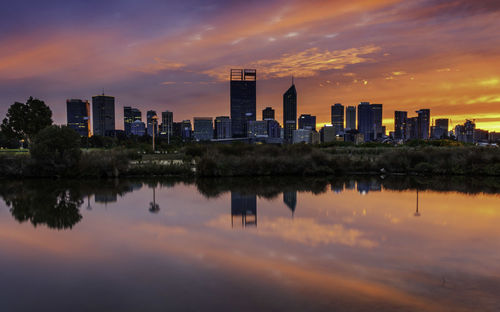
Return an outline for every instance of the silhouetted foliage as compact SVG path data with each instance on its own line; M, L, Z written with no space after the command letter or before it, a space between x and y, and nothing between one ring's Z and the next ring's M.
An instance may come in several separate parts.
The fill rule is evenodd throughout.
M69 175L71 170L74 173L77 168L81 156L80 143L80 137L76 131L66 126L49 126L39 132L32 145L30 153L38 169L47 174L64 174Z
M52 112L48 106L43 101L30 97L25 104L17 102L9 107L6 117L3 121L1 127L2 132L8 137L10 138L19 140L24 139L31 143L36 135L43 129L51 125L52 125Z

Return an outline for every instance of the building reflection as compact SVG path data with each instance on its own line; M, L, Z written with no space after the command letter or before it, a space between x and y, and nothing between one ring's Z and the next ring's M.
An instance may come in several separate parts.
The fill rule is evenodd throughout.
M289 191L283 193L283 200L286 206L290 209L292 213L292 217L294 216L295 208L296 210L297 200L297 191Z
M419 211L419 193L417 188L416 195L416 212L414 214L415 217L419 217L421 215Z
M238 192L231 191L231 226L234 227L234 218L238 219L241 218L241 223L242 227L253 226L257 226L257 196L254 194L249 195L247 194L242 194Z
M153 191L153 198L152 202L150 202L149 208L149 212L154 213L158 213L160 210L159 204L156 203L156 199L155 195L156 185L152 187Z

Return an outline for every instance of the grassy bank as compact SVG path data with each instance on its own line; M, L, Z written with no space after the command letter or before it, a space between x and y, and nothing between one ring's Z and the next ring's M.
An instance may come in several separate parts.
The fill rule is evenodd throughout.
M330 176L356 174L411 175L450 175L473 176L500 176L500 149L495 148L468 146L451 146L383 147L324 146L296 145L284 146L239 144L229 145L209 145L188 145L166 154L144 154L131 149L94 150L83 152L78 162L70 167L64 167L56 163L36 163L28 153L0 153L0 176L9 177L83 177L87 178L140 176L189 176L212 177L259 176Z

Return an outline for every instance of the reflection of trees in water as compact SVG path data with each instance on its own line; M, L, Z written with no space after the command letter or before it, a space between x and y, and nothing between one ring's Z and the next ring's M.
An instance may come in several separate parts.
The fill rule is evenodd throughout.
M83 202L83 197L79 189L58 182L48 181L27 181L22 182L14 182L2 183L1 188L0 195L5 201L15 219L20 222L24 222L28 221L35 226L45 224L50 228L57 229L70 229L82 219L79 209Z

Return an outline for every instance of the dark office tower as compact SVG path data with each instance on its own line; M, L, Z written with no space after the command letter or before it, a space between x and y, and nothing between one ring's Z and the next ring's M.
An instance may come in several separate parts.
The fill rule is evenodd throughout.
M430 119L430 110L428 109L422 109L418 111L417 110L418 118L418 138L426 140L429 139Z
M292 143L293 139L293 133L297 128L297 94L296 89L294 84L292 82L292 86L283 94L283 116L284 138L284 143Z
M77 99L71 99L66 101L67 109L67 126L73 129L81 136L89 137L90 133L90 125L89 127L90 119L90 105L88 101L84 101Z
M294 213L296 208L297 200L297 192L295 191L290 191L288 192L284 192L283 195L283 200L285 204L292 212L292 217Z
M194 133L193 135L196 141L208 141L213 139L214 132L213 127L213 122L211 117L194 117Z
M231 132L231 119L227 116L220 116L215 118L215 138L218 139L227 139L232 137Z
M374 137L372 138L375 140L381 138L384 133L385 135L385 131L383 131L382 123L383 109L383 105L381 104L373 104L369 105L371 106L373 117L373 133Z
M233 137L245 137L247 133L247 129L248 121L256 121L256 69L231 69L230 74L230 105L232 128L232 133Z
M298 120L299 129L312 130L316 130L316 116L313 116L309 114L301 114Z
M395 111L394 124L394 139L397 140L405 140L407 136L406 134L407 126L407 112L405 111Z
M334 127L336 135L344 132L344 106L339 103L334 104L336 105L331 106L331 123Z
M114 134L115 130L115 98L113 97L102 94L102 95L92 97L93 128L93 134L103 136L110 136Z
M372 108L369 102L361 102L358 106L358 130L364 137L365 142L372 140L373 136L373 131L374 127L373 116Z
M266 107L262 112L262 118L263 120L270 119L275 119L275 110L270 107Z
M153 116L154 117L157 116L156 111L150 110L151 111L147 111L147 133L149 136L153 136L153 130L155 136L158 136L158 120L154 120Z
M162 113L162 121L160 134L163 136L170 137L174 136L173 135L173 112L167 111L163 112Z
M234 217L241 217L241 222L243 228L249 225L253 226L257 226L257 199L256 195L246 195L236 192L231 191L231 226L233 226L233 221Z
M142 121L142 115L140 111L138 109L126 106L125 108L124 106L124 129L125 133L127 136L131 135L131 126L134 121Z
M346 126L346 130L356 130L356 107L354 106L348 106L346 109Z
M436 127L438 127L444 130L445 133L447 134L449 130L449 119L436 119L435 123Z
M410 140L418 139L418 117L407 118L406 140Z

